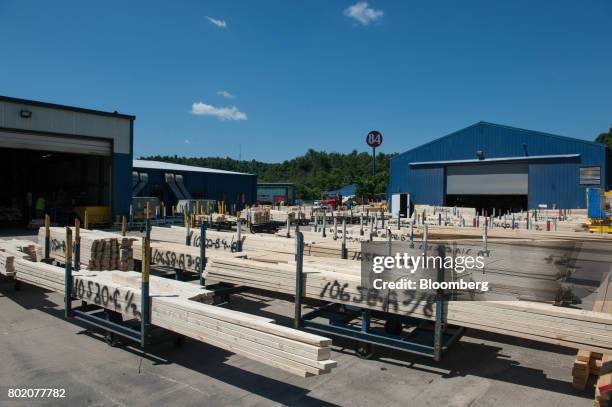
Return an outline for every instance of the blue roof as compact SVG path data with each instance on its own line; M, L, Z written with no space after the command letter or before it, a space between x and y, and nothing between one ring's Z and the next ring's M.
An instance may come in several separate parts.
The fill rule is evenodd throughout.
M335 190L326 191L324 194L328 195L337 194L343 196L348 196L355 195L356 191L356 184L349 184L351 185L347 185Z

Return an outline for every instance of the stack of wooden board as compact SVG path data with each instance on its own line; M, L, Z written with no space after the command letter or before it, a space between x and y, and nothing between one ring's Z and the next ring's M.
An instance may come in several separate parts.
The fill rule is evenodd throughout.
M12 240L0 240L0 274L4 275L8 277L13 277L15 274L15 258L33 261L37 260L36 246L32 241L18 240L14 239Z
M121 270L125 271L134 269L132 242L134 239L104 232L81 229L80 234L80 264L91 270ZM51 257L59 261L64 261L65 241L65 236L66 232L64 228L52 227L50 230L50 248L49 252ZM39 244L44 247L45 237L45 229L40 227L38 235ZM73 240L74 238L74 227L73 230Z
M585 389L591 375L598 376L602 363L602 359L603 355L601 353L584 350L579 350L576 357L573 367L572 372L573 381L572 382L573 387L581 391Z
M267 223L271 221L270 209L259 208L255 208L251 210L250 211L250 222L253 224L258 224Z
M578 351L572 372L573 380L573 386L580 390L584 390L589 381L589 377L592 375L598 376L595 388L594 405L600 407L607 407L610 402L610 394L612 383L612 353L603 354L598 352L592 352L582 349ZM606 277L598 289L596 299L594 303L593 310L597 312L607 313L612 316L612 271ZM608 391L601 392L599 388L608 389Z
M337 364L331 358L331 339L276 325L273 320L217 307L209 304L213 293L196 285L150 276L151 305L151 320L152 324L275 367L303 377L328 373ZM73 297L120 313L127 319L141 318L140 299L140 274L135 272L110 271L98 272L83 270L73 274ZM54 291L64 292L64 268L15 258L16 279Z
M449 323L534 340L604 353L612 349L612 316L607 314L559 307L549 305L524 301L452 301L448 303L447 318ZM336 264L321 265L320 259L317 263L305 263L303 284L305 297L326 301L341 303L427 319L434 318L435 303L431 297L415 299L412 303L398 300L391 295L385 297L381 291L362 289L359 270L349 270ZM237 258L209 259L206 270L206 278L282 293L291 294L295 293L295 266L291 264L276 264L265 261L259 261Z

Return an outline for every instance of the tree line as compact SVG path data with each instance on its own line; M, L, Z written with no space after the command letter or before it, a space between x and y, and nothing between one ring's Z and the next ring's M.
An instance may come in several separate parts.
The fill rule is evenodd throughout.
M309 149L304 155L278 163L269 163L253 160L238 160L227 157L196 157L164 156L158 155L139 158L145 160L150 160L254 174L258 176L258 182L290 182L296 184L297 195L298 199L312 200L321 198L322 192L337 189L347 185L357 184L357 193L360 197L371 198L378 194L386 193L389 175L389 160L397 154L377 153L376 158L376 175L372 176L372 158L371 154L354 150L348 154L342 153L331 153Z

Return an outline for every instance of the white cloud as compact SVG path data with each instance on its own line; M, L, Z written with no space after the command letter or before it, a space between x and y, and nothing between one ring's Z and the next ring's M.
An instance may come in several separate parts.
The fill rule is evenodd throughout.
M189 145L190 143L191 145L191 141L188 139L186 139L185 138L184 143Z
M376 10L369 7L368 3L364 1L360 1L350 6L344 10L344 15L355 20L363 25L367 25L380 19L385 13L381 10Z
M210 23L218 27L222 28L226 28L227 26L226 21L213 18L209 16L206 16L206 17Z
M229 92L225 90L219 90L221 91L217 91L216 94L221 96L226 99L234 99L235 97L235 95L234 95Z
M231 120L247 120L247 115L239 110L236 106L228 107L217 107L200 102L192 103L192 108L190 113L194 115L200 115L217 117L220 121Z

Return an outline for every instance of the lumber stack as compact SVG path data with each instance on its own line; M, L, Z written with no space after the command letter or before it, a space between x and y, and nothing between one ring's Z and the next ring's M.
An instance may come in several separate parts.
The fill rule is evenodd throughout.
M241 238L242 249L246 251L259 251L286 254L295 254L295 243L294 239L281 238L276 236L269 235L243 234ZM310 234L305 240L304 252L305 256L313 256L335 258L341 258L341 245L339 241L321 239L318 241L310 238ZM229 232L206 230L206 249L231 251L232 244L235 240L237 234ZM186 228L174 226L170 228L158 227L153 226L151 230L151 239L159 241L181 244L185 243ZM360 259L361 249L359 243L349 242L347 246L349 259ZM200 245L200 234L198 228L189 230L191 244L196 247Z
M252 224L260 224L267 223L271 221L271 216L270 211L269 209L259 208L255 208L250 210L250 220Z
M134 239L129 237L123 237L119 235L98 231L93 231L81 229L80 234L80 261L83 266L90 270L120 270L125 271L134 269L133 252L132 243ZM65 228L50 227L50 256L63 263L65 259ZM45 229L40 227L38 235L39 244L43 247L45 238Z
M595 388L594 405L600 407L607 407L610 403L610 391L600 391L612 385L612 353L604 354L581 349L577 354L572 371L573 385L577 390L584 390L589 381L591 375L598 376ZM598 290L596 299L593 308L594 311L606 313L612 316L612 271L603 281Z
M151 305L151 324L158 326L303 377L328 373L337 364L331 358L331 339L276 325L273 320L221 308L208 304L212 299L212 292L192 284L150 276ZM140 299L140 274L135 272L110 271L98 272L85 270L73 273L73 294L76 298L121 313L126 319L137 319L141 318ZM21 259L15 259L16 279L57 292L64 292L64 269L53 265Z
M318 375L330 372L336 365L336 361L330 360L331 350L331 340L329 339L277 325L270 319L258 317L205 304L194 304L181 298L155 298L152 307L152 322L156 325L278 368L303 377Z
M545 304L523 301L450 301L446 310L448 323L528 339L603 353L609 352L612 347L612 316L603 313L558 307ZM375 290L362 289L360 275L357 269L349 270L336 264L323 265L319 262L315 263L304 262L304 295L308 298L345 304L427 319L433 319L435 307L433 300L424 299L408 303L400 301ZM206 271L206 278L293 295L295 288L295 266L291 264L275 264L268 261L259 261L239 258L209 259Z
M13 239L14 240L0 240L0 274L9 277L13 277L15 274L15 258L20 259L26 259L32 261L37 261L37 251L36 246L33 242Z

